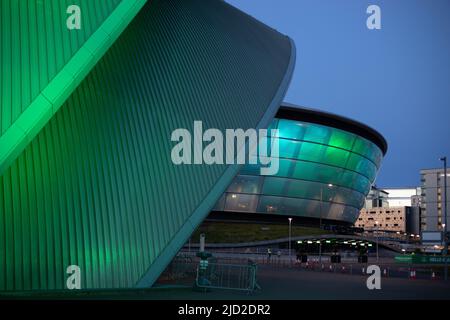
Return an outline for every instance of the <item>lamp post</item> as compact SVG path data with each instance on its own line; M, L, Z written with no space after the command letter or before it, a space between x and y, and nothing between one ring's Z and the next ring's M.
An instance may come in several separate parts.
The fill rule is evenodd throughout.
M323 186L321 186L320 193L320 216L319 221L320 229L322 229L322 213L323 193ZM322 243L320 239L319 246L319 263L323 262L322 261ZM330 183L329 185L328 183L328 188L332 188L333 186L334 185Z
M380 222L376 221L375 220L376 228L376 260L378 263L379 259L379 250L378 241L379 243L378 238L378 223Z
M292 218L290 217L288 218L289 222L289 241L288 245L289 251L289 262L291 265L292 260L291 259L291 230Z
M441 161L443 161L444 169L444 218L443 231L444 235L443 236L444 248L443 253L445 262L444 271L444 279L447 280L448 278L448 274L447 255L448 251L447 246L448 246L447 241L447 157L445 156L440 158Z
M322 229L322 211L323 193L323 186L321 186L320 193L320 211L319 224L319 228ZM319 263L321 263L321 240L319 243Z

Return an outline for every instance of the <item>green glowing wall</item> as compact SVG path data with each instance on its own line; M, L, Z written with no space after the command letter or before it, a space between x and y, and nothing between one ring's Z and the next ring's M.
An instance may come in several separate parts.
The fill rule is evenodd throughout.
M82 272L82 288L106 288L143 287L151 285L210 210L236 174L239 166L209 165L177 166L171 163L170 152L174 144L170 140L171 132L178 128L192 129L193 120L203 120L206 127L225 128L266 127L273 118L282 100L292 73L295 57L294 47L289 39L221 1L149 1L86 77L38 134L0 176L0 290L65 289L67 265L79 265Z
M218 202L214 209L219 211L252 212L319 218L344 221L353 223L356 219L379 169L383 154L379 147L370 141L355 134L338 129L317 124L283 119L275 119L270 126L279 130L279 171L275 176L259 176L260 169L258 165L246 165L241 171Z
M1 65L0 84L0 175L7 168L57 111L62 104L116 39L143 5L146 0L110 0L106 1L100 0L25 0L2 0L0 4L0 61ZM66 19L71 15L66 12L69 5L77 5L81 10L81 30L71 30L67 28Z

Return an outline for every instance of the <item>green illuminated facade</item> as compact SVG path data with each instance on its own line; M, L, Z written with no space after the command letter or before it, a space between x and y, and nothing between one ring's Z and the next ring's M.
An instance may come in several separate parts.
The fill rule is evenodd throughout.
M222 1L178 0L133 1L71 0L26 1L2 0L1 5L1 88L0 187L0 291L45 290L66 289L67 267L74 264L81 268L81 289L148 287L152 284L212 208L239 170L238 165L174 165L171 160L171 132L178 128L190 128L195 120L200 120L215 128L266 128L272 120L286 92L295 63L295 49L291 40ZM79 4L84 16L81 31L65 29L68 4Z
M386 152L386 143L381 135L363 124L338 116L294 106L284 106L269 127L279 130L279 172L273 176L261 176L259 165L245 165L216 205L213 211L260 213L298 217L317 218L354 223L379 169L383 154Z
M49 120L53 117L60 107L119 36L145 3L145 0L110 0L106 1L94 0L49 0L45 1L35 0L20 1L6 0L0 2L0 40L1 50L0 61L1 65L0 84L0 174L6 170ZM66 20L69 15L66 11L69 5L78 5L82 10L82 29L74 31L67 28Z

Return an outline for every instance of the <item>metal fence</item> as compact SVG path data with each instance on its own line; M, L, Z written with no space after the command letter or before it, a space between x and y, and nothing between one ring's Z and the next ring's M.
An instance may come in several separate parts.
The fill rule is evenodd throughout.
M375 262L366 264L340 263L332 263L326 262L322 263L312 262L307 263L295 263L291 265L294 268L305 270L323 272L329 272L356 275L367 275L367 267L370 265L377 265L381 271L381 276L385 277L430 280L443 280L443 266L416 265L392 263L379 263Z
M196 287L204 289L226 289L244 291L250 293L257 289L260 289L256 279L257 271L257 265L254 263L250 263L246 265L217 263L209 263L207 267L203 269L201 265L197 268Z

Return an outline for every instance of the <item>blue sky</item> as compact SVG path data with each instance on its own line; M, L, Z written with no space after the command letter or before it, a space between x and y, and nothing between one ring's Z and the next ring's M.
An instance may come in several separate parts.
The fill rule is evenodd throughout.
M420 184L419 169L442 166L438 158L443 155L450 156L450 21L450 0L397 0L393 1L325 0L227 0L227 2L292 38L295 42L297 51L297 62L292 81L285 100L297 104L328 111L353 118L369 125L384 135L389 144L389 149L376 182L377 186L386 187L416 186ZM381 8L381 30L369 30L366 26L366 9L373 3Z

